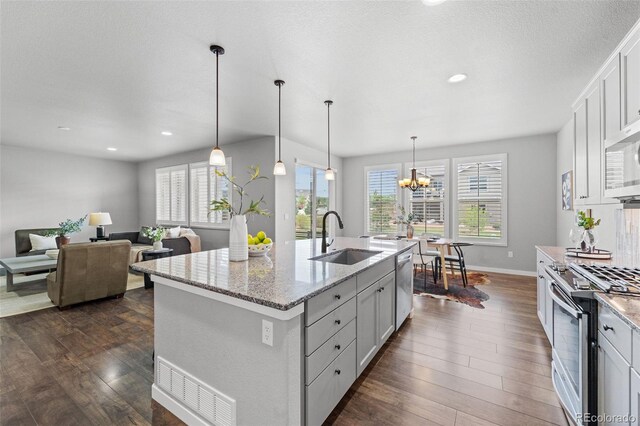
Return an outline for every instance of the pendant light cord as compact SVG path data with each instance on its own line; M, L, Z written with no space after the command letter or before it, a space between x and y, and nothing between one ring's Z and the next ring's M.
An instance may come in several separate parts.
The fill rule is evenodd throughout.
M219 53L220 52L216 51L216 105L216 148L219 148L219 106L218 108L219 100L219 86L218 82L219 78L219 69L218 65L219 59Z
M279 103L278 112L278 121L279 131L278 148L279 152L278 161L281 161L281 84L278 85L279 95L279 100L278 105Z
M327 103L327 114L328 120L327 118L328 127L327 125L328 133L328 166L329 170L331 168L330 165L330 107L331 103Z
M415 141L416 137L414 137L416 136L412 137L413 143L413 169L415 169Z

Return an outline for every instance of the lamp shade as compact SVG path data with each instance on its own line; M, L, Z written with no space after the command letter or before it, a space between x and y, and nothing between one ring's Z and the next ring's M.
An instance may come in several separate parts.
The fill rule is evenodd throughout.
M226 161L225 156L223 152L220 148L216 147L214 147L211 152L209 162L210 165L215 166L224 166L226 165Z
M277 161L275 164L273 171L273 174L283 176L281 175L286 175L286 169L284 163L281 161Z
M109 213L105 212L98 212L96 213L90 213L89 218L89 226L94 226L111 225L112 221Z

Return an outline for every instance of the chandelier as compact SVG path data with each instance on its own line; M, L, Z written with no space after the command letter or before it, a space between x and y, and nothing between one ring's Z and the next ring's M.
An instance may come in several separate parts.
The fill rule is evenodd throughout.
M411 177L402 179L398 181L400 188L407 188L415 192L419 188L427 188L430 184L430 178L426 176L417 177L417 171L415 165L415 141L417 138L416 136L412 136L411 138L413 142L413 166L411 170Z

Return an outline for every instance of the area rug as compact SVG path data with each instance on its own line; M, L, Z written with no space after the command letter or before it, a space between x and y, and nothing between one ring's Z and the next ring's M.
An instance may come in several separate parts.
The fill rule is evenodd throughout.
M438 279L438 283L434 284L430 269L427 273L426 286L424 273L419 272L414 279L414 294L421 296L447 300L465 304L472 307L480 309L484 309L482 302L489 300L489 295L477 288L478 285L486 285L490 283L487 275L479 272L467 272L468 282L467 288L463 286L462 278L458 272L454 278L448 273L448 290L444 289L443 283L442 279Z
M7 292L6 285L6 276L0 277L0 318L34 311L48 308L54 306L48 297L46 279L47 273L26 276L21 274L14 276L14 285L19 288L15 291ZM130 273L128 279L127 290L139 288L144 286L144 282L143 275L132 274Z

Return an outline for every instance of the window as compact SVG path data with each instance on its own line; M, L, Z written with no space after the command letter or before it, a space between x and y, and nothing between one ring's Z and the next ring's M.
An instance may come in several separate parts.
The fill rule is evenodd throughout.
M415 226L416 234L425 234L429 236L445 237L448 233L446 228L448 214L446 205L447 201L445 190L447 185L448 167L448 160L425 163L424 167L419 165L416 166L418 177L425 176L430 176L430 185L426 188L419 188L414 192L408 191L409 203L408 210L414 213L418 218L418 222Z
M365 232L368 234L395 234L397 231L397 226L394 222L399 201L398 187L399 171L399 167L387 167L385 168L369 168L365 170L366 176L366 223Z
M307 239L320 237L322 229L322 219L325 213L331 209L332 201L331 187L328 180L325 177L325 169L300 163L296 163L295 176L296 218L295 224L296 228L296 239ZM331 227L332 222L329 222L329 227Z
M187 224L187 165L181 165L178 166L162 168L156 170L156 222L159 224Z
M217 168L209 165L208 162L194 163L189 165L190 177L189 183L190 207L190 226L199 226L226 225L230 219L230 214L227 212L209 212L211 200L219 200L223 198L230 199L231 195L230 186L229 182L216 174L216 169L227 172L227 174L231 175L231 159L227 158L225 167Z
M507 209L506 195L507 191L507 154L492 155L475 158L454 159L454 168L456 179L455 189L456 193L454 206L455 212L455 218L454 231L458 239L497 245L506 245L507 241Z

